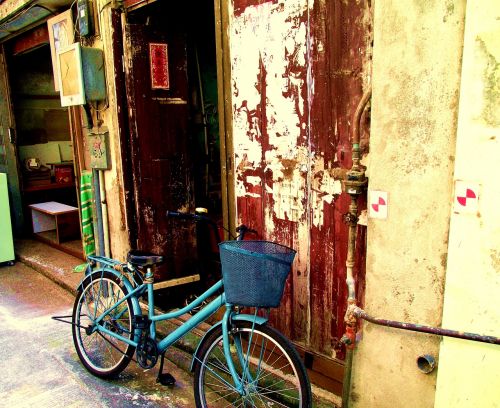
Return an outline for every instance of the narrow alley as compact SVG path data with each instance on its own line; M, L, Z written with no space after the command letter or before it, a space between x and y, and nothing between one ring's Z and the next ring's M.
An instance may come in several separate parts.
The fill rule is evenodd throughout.
M74 299L72 295L47 278L18 261L14 266L0 266L0 357L3 369L0 378L0 407L49 407L53 408L64 407L193 407L191 378L187 373L174 367L167 361L165 370L173 373L177 380L175 387L168 389L156 383L157 368L149 371L144 371L132 362L126 370L114 381L98 379L87 372L80 363L73 345L70 326L51 319L53 315L67 315L71 313Z

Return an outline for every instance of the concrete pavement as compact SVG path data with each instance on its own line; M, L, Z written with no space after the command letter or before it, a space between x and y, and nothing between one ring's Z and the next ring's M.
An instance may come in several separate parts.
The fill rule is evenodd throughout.
M86 371L80 362L74 348L71 333L71 326L51 319L52 315L67 315L71 314L74 297L68 292L37 272L18 261L13 267L0 267L0 360L2 368L0 375L0 407L131 407L135 406L148 407L194 407L191 376L187 373L166 361L165 371L170 371L178 380L174 387L165 387L155 383L157 368L147 371L139 368L133 361L120 377L112 381L98 379Z
M173 388L157 385L155 381L159 364L148 372L141 369L133 361L119 379L113 382L99 380L88 373L80 363L73 346L70 325L50 320L51 315L71 314L77 285L83 277L83 273L74 273L72 269L83 261L40 242L29 239L15 241L15 252L19 262L13 267L0 267L0 364L4 364L3 357L4 328L32 318L28 314L22 318L14 319L17 309L39 310L40 315L33 320L33 324L40 323L38 340L31 339L32 344L46 344L50 346L44 354L58 360L61 365L67 365L66 369L73 374L67 376L68 381L74 378L79 387L71 386L71 392L76 392L82 385L89 384L87 390L95 398L87 401L82 397L82 401L75 405L71 405L72 396L60 405L49 403L21 405L5 405L4 388L10 379L1 377L2 372L0 369L0 407L46 407L82 407L86 406L105 407L149 406L154 407L194 407L192 384L192 377L189 371L193 353L201 337L210 326L204 322L171 347L166 354L164 372L171 372L178 381ZM314 408L332 408L340 406L340 398L320 388L313 386ZM157 332L159 336L164 336L179 326L188 316L157 324ZM23 384L31 384L27 376L22 373L16 381L18 388ZM58 343L64 345L65 360L60 359L61 350L49 348ZM26 305L15 305L17 297L28 300ZM13 332L9 337L23 336L22 332ZM40 289L42 282L50 291ZM30 385L23 387L30 394ZM3 306L5 302L11 302L12 306ZM28 357L21 356L18 364ZM20 344L14 340L13 345Z

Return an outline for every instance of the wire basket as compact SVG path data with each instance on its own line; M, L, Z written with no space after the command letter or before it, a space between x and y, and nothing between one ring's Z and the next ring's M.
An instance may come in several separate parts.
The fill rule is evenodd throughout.
M224 287L227 302L236 305L255 307L278 307L282 297L286 279L289 273L296 251L283 245L266 241L227 241L219 244L221 262Z

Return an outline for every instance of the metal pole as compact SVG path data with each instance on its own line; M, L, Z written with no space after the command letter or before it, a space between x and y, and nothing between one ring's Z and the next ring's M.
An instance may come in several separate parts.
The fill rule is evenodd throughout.
M500 338L493 336L482 335L474 333L445 329L442 328L402 322L384 319L376 318L368 314L359 307L355 307L352 311L353 315L357 317L378 325L412 331L432 334L441 336L450 337L474 341L500 345Z

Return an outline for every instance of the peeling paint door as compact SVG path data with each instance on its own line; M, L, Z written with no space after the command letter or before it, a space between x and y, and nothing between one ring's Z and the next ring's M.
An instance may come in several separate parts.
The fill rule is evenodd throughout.
M304 349L320 355L342 360L343 356L335 347L344 330L343 318L346 310L346 261L348 228L342 219L349 207L349 197L342 192L341 180L345 171L351 167L351 150L352 118L363 92L364 72L369 66L370 29L370 2L292 0L285 2L235 0L230 30L233 116L233 136L238 220L261 232L263 238L284 244L298 250L279 313L274 313L273 324ZM360 227L357 251L357 270L364 271L364 230ZM359 289L363 287L363 279L360 273ZM338 381L342 376L333 374Z
M132 162L136 217L138 235L137 248L164 255L167 262L156 270L157 278L168 279L191 273L189 259L194 245L192 227L168 220L165 215L167 210L192 211L194 207L192 165L189 152L190 140L188 132L189 118L188 97L187 48L185 29L174 13L170 17L165 16L161 24L127 24L125 28L125 55L127 95L131 135ZM150 57L150 44L167 44L169 90L152 88Z

